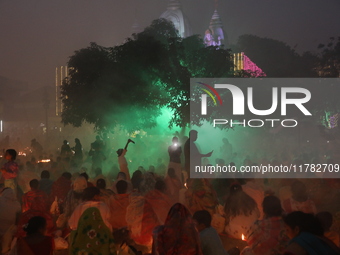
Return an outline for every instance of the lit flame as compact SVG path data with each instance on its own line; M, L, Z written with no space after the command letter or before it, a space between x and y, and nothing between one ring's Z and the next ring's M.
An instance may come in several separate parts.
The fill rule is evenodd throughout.
M243 233L241 236L241 238L244 242L245 241L245 237Z
M39 161L37 162L39 163L47 163L51 161L50 159L43 159Z
M20 156L26 156L26 153L24 152L19 151L18 154Z
M184 183L185 188L188 189L187 184L188 183Z

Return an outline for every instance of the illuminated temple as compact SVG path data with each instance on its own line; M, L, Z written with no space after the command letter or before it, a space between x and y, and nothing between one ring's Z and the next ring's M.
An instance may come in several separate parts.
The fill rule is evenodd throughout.
M185 37L191 36L192 32L190 24L188 20L182 10L180 0L169 0L167 10L161 14L160 18L164 18L172 22L178 31L180 36ZM224 32L223 27L222 21L216 9L215 10L210 21L210 23L204 34L204 42L206 46L215 46L223 48L228 48L229 45L226 33ZM239 53L233 53L234 72L244 71L249 73L252 77L266 76L266 74L243 52Z

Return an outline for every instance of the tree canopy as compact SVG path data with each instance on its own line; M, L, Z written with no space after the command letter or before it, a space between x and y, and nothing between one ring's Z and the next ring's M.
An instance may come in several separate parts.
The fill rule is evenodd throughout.
M156 126L156 119L161 113L161 108L166 107L173 111L173 116L168 125L182 127L188 124L190 120L190 77L226 77L231 76L231 60L229 51L212 47L205 47L202 39L198 36L192 36L184 39L180 37L172 23L163 19L155 21L141 33L135 34L121 45L113 47L104 47L93 43L88 47L77 51L70 58L68 65L70 71L62 86L62 97L63 105L62 120L64 124L70 124L76 126L81 126L83 122L93 123L97 129L111 129L119 124L130 131Z

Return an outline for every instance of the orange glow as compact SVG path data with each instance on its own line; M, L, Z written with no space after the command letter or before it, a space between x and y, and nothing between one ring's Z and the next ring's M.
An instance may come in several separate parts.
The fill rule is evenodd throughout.
M39 161L37 162L39 163L47 163L51 161L50 159L43 159Z
M188 189L187 184L188 183L184 183L185 188Z
M241 238L244 242L246 239L243 233L241 236Z

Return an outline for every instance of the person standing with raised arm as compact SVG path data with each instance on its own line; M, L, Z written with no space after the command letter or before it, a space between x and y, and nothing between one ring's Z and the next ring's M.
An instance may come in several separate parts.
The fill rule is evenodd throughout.
M127 148L130 142L135 143L135 142L130 139L129 138L124 149L118 149L117 151L119 167L120 167L120 172L124 172L126 175L128 181L130 181L130 176L128 166L127 160L126 160L125 156L127 152Z

